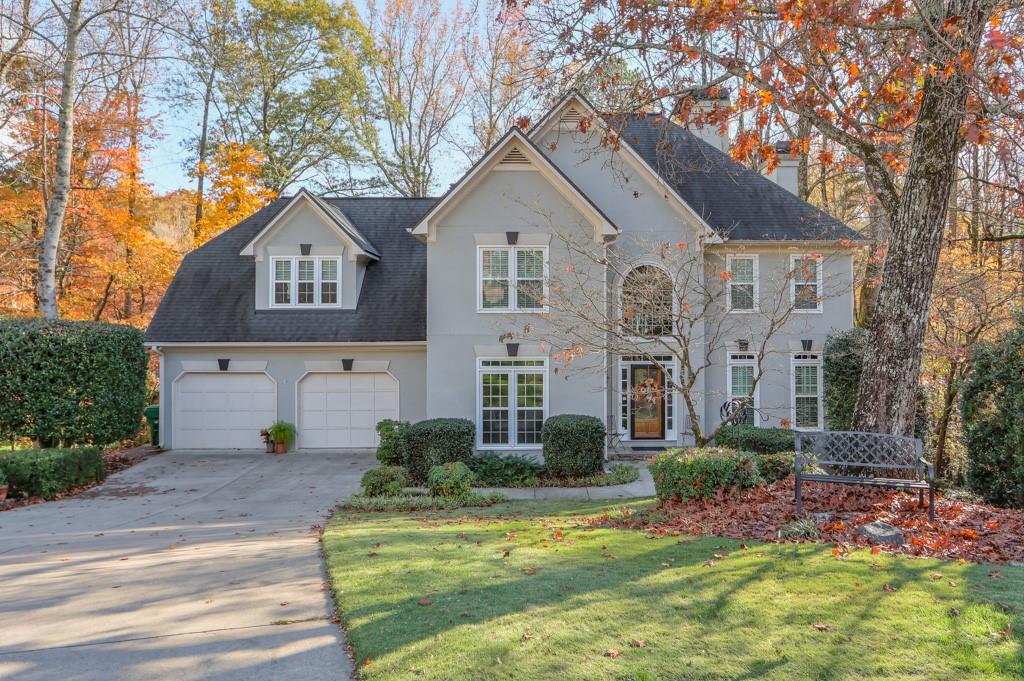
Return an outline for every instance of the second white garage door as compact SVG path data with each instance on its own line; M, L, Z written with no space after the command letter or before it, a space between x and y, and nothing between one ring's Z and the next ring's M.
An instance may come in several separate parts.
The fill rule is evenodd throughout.
M299 383L299 412L298 437L300 448L376 447L378 441L375 426L381 419L398 419L398 383L390 374L384 373L309 373Z

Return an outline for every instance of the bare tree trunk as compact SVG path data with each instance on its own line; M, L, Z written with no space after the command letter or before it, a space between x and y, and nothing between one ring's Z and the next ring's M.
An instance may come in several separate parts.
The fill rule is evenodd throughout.
M215 72L212 66L206 80L203 102L203 111L200 135L198 142L197 184L195 210L195 219L192 230L194 240L199 237L199 224L202 219L204 202L204 189L206 170L205 165L207 157L207 149L209 129L209 115L212 102Z
M64 218L71 191L71 167L74 136L74 109L78 62L78 43L80 30L81 0L71 0L66 22L67 29L58 124L58 146L52 196L46 205L46 219L42 245L39 255L39 277L37 291L38 309L45 319L55 319L59 317L55 274Z
M942 477L946 464L946 447L948 436L948 428L957 394L958 394L957 383L958 365L956 361L950 360L945 380L942 409L936 427L934 450L934 463L936 477Z
M883 272L883 280L866 350L853 427L857 430L911 435L914 429L919 375L927 317L944 230L949 196L955 176L957 155L963 142L959 130L966 116L966 102L970 86L967 75L959 69L944 80L933 75L926 78L902 193L892 204L890 219L892 234ZM945 17L961 17L964 27L962 47L975 55L983 29L992 13L993 0L965 0L944 5L937 0L923 3L922 11L934 25L942 26ZM927 31L924 37L936 58L949 52L946 44Z

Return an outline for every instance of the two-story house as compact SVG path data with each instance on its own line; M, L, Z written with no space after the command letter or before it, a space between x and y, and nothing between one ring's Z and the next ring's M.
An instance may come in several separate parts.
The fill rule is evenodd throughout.
M828 333L853 325L853 250L859 235L795 196L795 171L788 158L770 179L732 162L715 130L688 131L659 116L636 116L621 122L615 143L608 144L609 127L581 96L569 94L529 131L512 129L440 198L320 198L304 190L276 201L186 256L145 335L160 359L161 444L169 448L259 448L259 430L278 419L296 423L299 449L367 447L376 445L375 423L386 418L413 421L434 417L464 417L476 422L479 449L528 452L539 450L541 425L548 415L586 413L605 421L618 448L646 448L689 443L688 417L674 391L641 391L643 384L665 385L664 370L680 376L679 358L666 355L657 366L638 353L591 353L568 366L555 358L556 349L538 338L514 336L532 319L550 320L551 275L567 260L566 232L599 251L635 254L639 268L660 268L639 243L679 244L722 272L722 310L742 332L691 349L707 356L696 386L697 417L710 426L721 420L722 404L759 381L743 418L756 425L791 425L809 430L823 427L821 349ZM752 313L769 306L770 290L793 303L762 354L755 354L765 322ZM618 303L624 278L603 272L593 299L612 309Z

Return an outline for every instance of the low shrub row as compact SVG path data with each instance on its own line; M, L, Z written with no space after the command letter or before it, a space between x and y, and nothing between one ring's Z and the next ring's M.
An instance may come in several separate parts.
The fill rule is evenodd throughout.
M650 467L659 501L686 501L709 498L721 491L736 488L745 488L776 481L786 477L793 471L793 457L791 453L776 453L761 455L751 452L718 447L699 449L675 449L667 451L655 457Z
M714 439L715 446L760 454L772 454L782 452L792 452L795 448L795 431L781 428L763 428L747 425L728 426L721 429Z
M441 510L449 510L467 507L484 507L493 505L508 500L505 496L499 493L491 493L486 495L472 494L461 497L440 497L427 494L406 494L388 497L355 495L345 500L341 505L342 509L364 512L395 512Z
M401 465L405 468L411 482L424 483L433 467L458 462L475 468L478 476L491 480L507 475L505 480L488 482L494 484L524 483L540 474L542 467L524 459L505 459L500 461L493 455L475 464L473 452L476 440L475 425L469 419L439 418L413 423L385 420L376 425L381 440L377 450L378 461L387 466ZM542 426L541 437L545 464L542 470L552 477L570 478L601 474L604 457L605 431L603 423L596 417L581 415L560 415L548 418Z
M0 468L9 485L9 495L36 496L49 500L68 490L102 481L105 471L102 450L96 446L67 449L22 450L0 454Z

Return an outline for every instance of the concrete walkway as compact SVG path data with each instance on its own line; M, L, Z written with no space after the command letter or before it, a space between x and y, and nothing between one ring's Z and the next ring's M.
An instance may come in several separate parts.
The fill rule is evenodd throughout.
M494 491L499 492L512 499L561 500L611 500L655 496L655 489L653 479L645 463L634 463L629 463L639 468L640 476L635 482L623 485L596 487L562 488L545 487L527 488L474 488L475 492L485 493Z
M112 477L81 497L0 512L0 678L23 681L146 680L349 680L351 671L338 626L330 621L331 605L320 560L317 527L338 501L358 490L361 474L376 463L372 453L300 452L277 457L259 452L164 452Z

